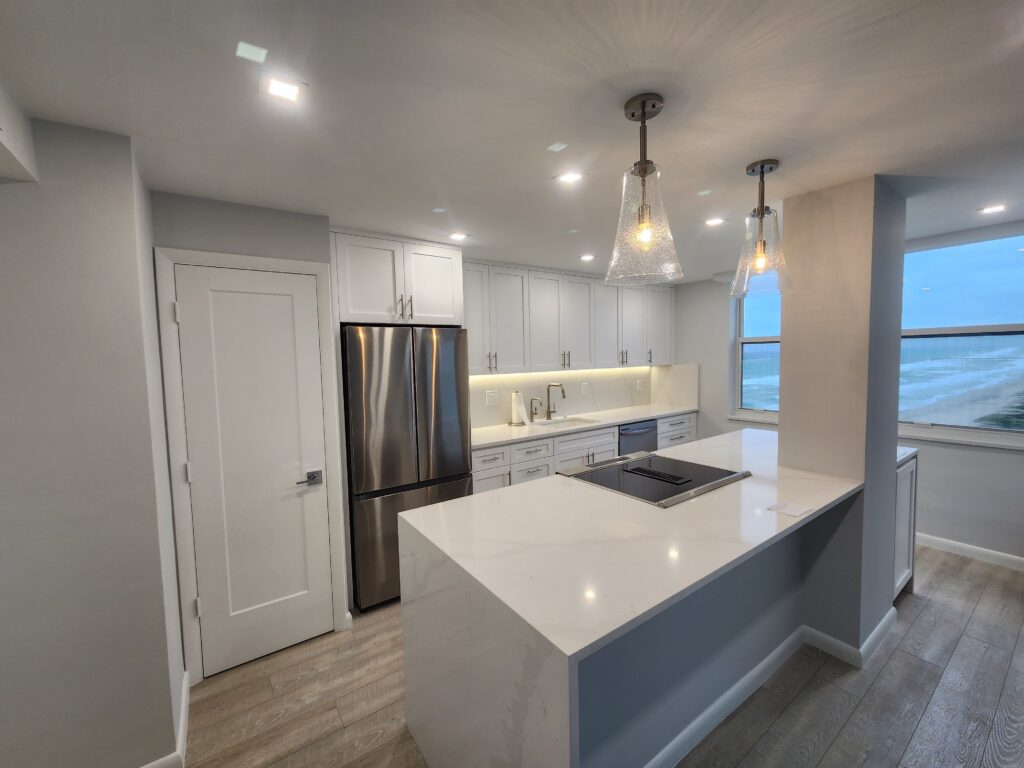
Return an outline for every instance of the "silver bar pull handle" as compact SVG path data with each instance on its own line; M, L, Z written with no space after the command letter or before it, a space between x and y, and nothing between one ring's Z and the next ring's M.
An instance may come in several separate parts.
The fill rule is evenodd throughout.
M487 354L487 358L488 362L487 365L488 371L492 371L492 364L491 359L492 355L489 351Z
M653 350L649 349L648 356L648 362L650 365L653 361L652 360L652 351Z
M625 350L625 363L628 367L628 350L629 349Z
M494 372L498 372L498 353L494 351Z
M306 479L296 483L296 485L318 485L323 483L323 470L318 470L306 471Z
M408 300L409 318L410 320L414 319L413 300L413 296L411 293Z
M564 368L566 367L566 354L563 350L561 353L561 367Z
M570 350L566 352L567 356L567 367L571 368L571 350Z
M401 320L405 318L404 299L404 294L401 294L399 300L399 306L400 310L399 314Z

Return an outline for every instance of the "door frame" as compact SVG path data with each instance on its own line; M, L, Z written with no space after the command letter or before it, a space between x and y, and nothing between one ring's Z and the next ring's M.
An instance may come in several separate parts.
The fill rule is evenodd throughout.
M334 630L339 631L352 627L352 616L348 609L349 601L348 568L345 544L344 485L337 371L335 348L336 332L332 299L330 263L324 263L155 247L154 256L169 460L184 658L191 686L203 680L203 668L200 623L196 608L198 593L191 495L185 469L187 453L183 388L178 329L175 313L176 294L174 271L176 264L253 271L313 275L316 280L317 306L325 435L325 485L327 496Z

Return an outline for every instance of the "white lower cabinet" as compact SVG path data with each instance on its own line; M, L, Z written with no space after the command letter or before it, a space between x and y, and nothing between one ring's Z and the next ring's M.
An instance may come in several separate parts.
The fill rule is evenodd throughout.
M510 471L507 466L500 468L482 471L473 473L473 493L476 494L487 491L510 486Z
M898 595L913 576L916 515L917 459L912 458L899 466L897 470L895 538L894 585L894 597Z
M658 450L672 447L681 444L693 441L695 438L693 429L687 429L679 431L666 433L659 433L658 438Z

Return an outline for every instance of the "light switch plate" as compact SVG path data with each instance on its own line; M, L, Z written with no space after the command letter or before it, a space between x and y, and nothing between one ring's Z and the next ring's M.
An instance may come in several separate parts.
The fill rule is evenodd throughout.
M582 382L580 386L580 393L583 398L590 395L590 389L589 382Z
M494 390L487 390L486 393L486 406L493 406L498 404L498 391Z

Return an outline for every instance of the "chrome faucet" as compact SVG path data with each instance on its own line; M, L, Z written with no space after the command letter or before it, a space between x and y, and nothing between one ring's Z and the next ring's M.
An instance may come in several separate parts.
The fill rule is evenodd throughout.
M562 398L566 398L565 390L563 385L559 383L549 383L546 388L547 404L546 419L551 421L552 414L556 413L556 409L553 407L551 399L551 388L556 387L561 390Z
M529 418L530 422L534 422L537 415L537 410L535 404L539 405L543 405L543 401L537 397L531 397L530 401Z

